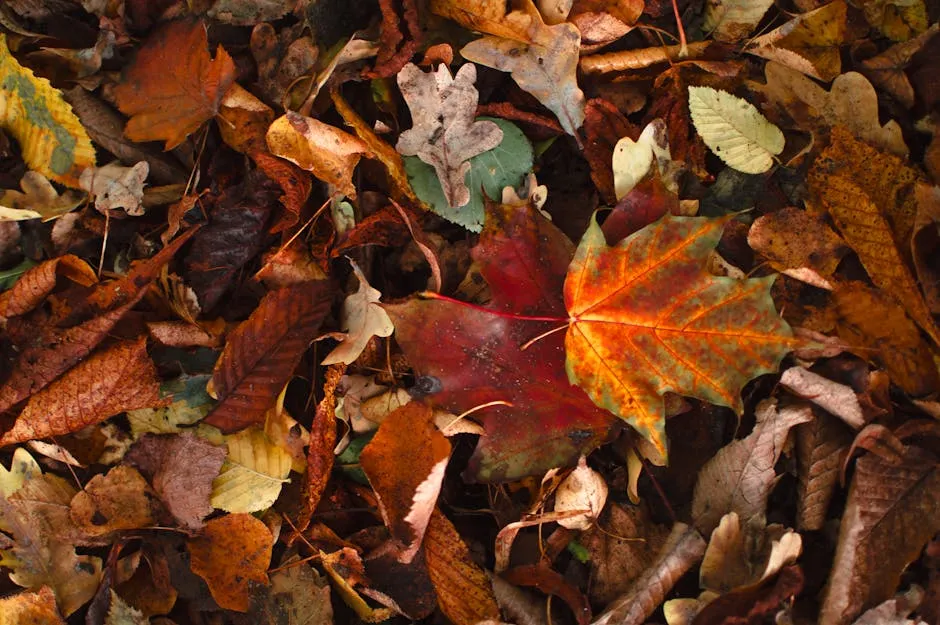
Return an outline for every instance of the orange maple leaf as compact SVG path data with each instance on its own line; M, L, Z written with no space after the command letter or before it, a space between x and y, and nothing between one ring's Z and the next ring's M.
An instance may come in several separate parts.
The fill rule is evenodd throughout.
M789 325L777 315L769 291L774 277L742 280L712 275L706 269L706 256L718 244L726 220L667 216L609 248L600 228L593 219L569 268L564 288L565 304L570 316L566 342L568 380L582 387L594 402L630 423L666 455L662 393L669 391L742 410L741 389L752 377L775 371L781 359L796 344Z
M209 55L206 28L201 21L184 20L172 22L151 37L142 48L114 92L119 109L131 117L125 128L124 135L134 141L166 140L165 150L169 150L179 145L204 122L217 115L221 99L235 79L235 63L221 45L214 60Z

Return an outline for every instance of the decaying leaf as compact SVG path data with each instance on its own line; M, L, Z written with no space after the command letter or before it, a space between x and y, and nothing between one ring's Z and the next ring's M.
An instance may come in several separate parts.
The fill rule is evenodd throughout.
M115 97L120 110L131 117L124 131L126 136L134 142L164 140L166 151L176 147L205 122L218 113L221 99L235 78L235 63L223 47L219 48L214 59L209 56L206 26L200 20L178 20L170 22L149 38L115 90Z
M795 426L798 463L797 528L801 530L820 530L824 526L829 505L836 490L845 455L851 443L851 430L835 418L827 414L816 414L813 421Z
M583 511L576 516L559 518L557 522L563 527L570 529L585 530L591 527L596 521L607 501L608 487L602 476L587 465L586 458L582 456L577 467L556 488L554 511L558 513Z
M128 215L137 216L144 214L145 210L142 203L144 193L143 186L149 172L149 166L146 161L142 161L129 168L113 163L100 167L89 168L82 172L79 182L82 188L90 193L95 199L95 207L102 212L115 209L123 209Z
M381 293L369 285L364 274L355 262L350 260L351 265L359 283L358 291L345 299L342 312L343 328L346 332L340 345L333 349L320 364L328 365L340 362L350 364L357 359L373 337L388 337L394 332L394 327L385 310L378 304Z
M139 529L153 525L155 521L154 507L152 503L155 494L138 471L130 466L116 466L105 475L97 475L88 482L83 490L76 494L70 504L70 515L73 522L87 534L94 536L122 530Z
M266 572L271 559L273 537L264 523L248 514L230 514L209 521L201 533L188 541L192 570L206 581L215 601L224 608L242 612L248 612L251 597L250 592L252 584L269 585L269 579Z
M432 410L421 402L410 402L388 416L373 439L362 451L360 462L376 493L383 519L392 536L393 544L398 561L407 564L413 560L420 547L435 507L451 448L449 441L433 425Z
M782 132L765 118L753 105L726 92L705 87L689 86L689 111L696 130L711 150L729 166L744 173L756 174L765 172L773 166L773 157L783 151L785 139Z
M470 169L469 158L498 146L504 134L492 121L474 121L478 95L475 85L476 71L474 64L467 63L453 77L446 66L441 65L436 72L426 73L413 64L406 65L398 75L398 84L412 114L413 127L400 135L396 148L404 156L416 156L434 168L438 175L445 198L451 207L462 207L470 201L470 191L466 185L465 178Z
M755 2L747 0L708 0L705 10L703 28L711 32L716 41L735 42L749 35L759 23L769 8L773 5L773 1L763 0Z
M610 248L601 229L593 219L579 246L564 283L565 301L570 318L565 344L569 381L581 385L596 403L624 419L651 441L662 456L666 457L663 393L667 391L694 396L741 411L740 389L754 376L773 371L794 342L788 325L776 315L769 293L772 277L742 281L708 274L703 260L719 241L724 220L666 216Z
M2 106L0 113L0 125L19 142L23 159L29 168L46 178L73 188L78 188L78 179L83 169L95 166L95 151L86 131L58 90L54 89L46 79L35 76L32 71L20 65L8 50L6 34L0 34L0 99Z

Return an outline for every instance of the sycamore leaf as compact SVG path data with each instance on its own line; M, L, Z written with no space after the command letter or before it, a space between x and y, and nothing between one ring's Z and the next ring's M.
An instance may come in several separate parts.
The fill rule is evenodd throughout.
M410 62L398 73L398 84L412 114L413 127L400 135L396 148L401 155L417 157L434 168L438 175L447 203L454 208L465 206L472 196L465 182L466 175L470 169L469 158L498 146L504 136L501 130L494 122L474 120L479 95L475 87L476 69L472 63L464 64L453 78L446 65L441 65L436 72L426 73Z
M353 171L363 155L373 156L367 144L357 137L315 119L289 111L273 122L267 130L266 141L271 153L287 160L312 173L321 180L336 187L339 192L352 198L357 196L352 180Z
M48 80L35 76L33 72L19 64L8 49L5 34L0 34L0 126L17 140L22 151L22 157L29 168L54 181L73 188L78 187L78 178L83 169L95 166L95 151L87 132L59 91L51 86Z
M51 220L69 212L83 203L85 197L68 189L60 195L46 177L37 171L28 171L23 176L20 182L21 191L11 190L0 191L0 221L16 221L40 218L44 220ZM76 177L76 187L79 181Z
M148 39L114 90L114 95L119 109L131 117L125 128L124 135L136 142L159 140L166 141L165 149L169 150L179 145L205 122L218 113L221 99L235 78L236 70L234 62L224 48L219 48L214 59L209 56L206 27L201 20L176 20L168 23Z
M729 166L744 173L756 174L765 172L773 166L773 156L783 151L785 139L782 132L765 118L753 105L724 91L703 87L689 86L689 111L696 130L711 150Z
M550 26L545 25L529 0L525 3L527 9L512 12L508 19L515 17L526 26L511 38L496 36L486 36L468 44L461 49L461 55L470 61L510 73L519 87L536 97L543 105L555 114L565 131L575 137L585 118L585 97L577 82L577 69L581 36L577 27L569 23L562 23Z
M724 42L736 42L750 34L760 22L766 12L773 4L773 0L707 0L702 28L711 33L716 40Z
M485 198L500 200L504 188L515 188L522 182L525 174L531 170L533 163L533 151L531 143L517 126L503 119L495 118L479 118L496 124L502 131L502 141L495 147L470 158L466 180L470 195L469 203L456 209L451 206L444 195L440 180L433 168L416 157L404 157L404 168L416 195L437 214L473 232L479 232L483 223Z
M666 216L609 248L600 227L593 219L570 265L564 288L566 306L570 316L566 342L568 380L583 387L594 402L632 424L666 457L663 393L670 391L742 410L741 389L752 377L773 371L794 343L789 325L776 314L769 291L774 277L746 280L714 276L706 272L705 261L718 242L726 220Z
M248 514L231 514L209 521L200 535L188 541L192 571L204 579L208 585L213 598L223 608L247 613L251 600L250 583L269 585L267 570L270 563L274 539L264 523Z
M366 278L356 263L350 259L350 263L359 282L359 288L357 292L348 296L344 302L342 312L342 324L346 334L340 345L331 351L320 364L324 366L341 362L351 364L357 359L373 336L382 337L389 337L395 329L384 308L378 305L381 293L367 282Z
M841 72L841 57L840 46L846 41L848 29L847 24L847 6L844 0L836 0L815 10L799 15L772 31L753 40L746 51L751 54L780 63L809 76L828 82L837 77Z
M270 440L261 427L257 425L225 437L222 442L228 447L228 453L219 473L212 483L211 506L235 513L251 513L269 508L277 498L291 470L292 457L283 447Z

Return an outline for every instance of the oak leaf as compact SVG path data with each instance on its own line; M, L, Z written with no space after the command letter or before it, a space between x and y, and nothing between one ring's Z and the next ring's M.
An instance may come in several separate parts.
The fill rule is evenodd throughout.
M320 364L328 365L340 362L351 364L357 359L373 337L389 337L395 329L385 310L377 304L382 294L367 282L365 275L354 261L349 260L359 283L358 291L346 297L342 311L342 319L343 329L347 332L343 335L341 344L332 350Z
M269 585L269 580L266 572L271 559L273 537L265 524L249 514L231 514L208 521L201 534L188 541L192 571L204 579L208 585L213 598L222 608L243 612L249 611L251 597L250 588L251 583Z
M474 120L479 95L475 87L476 69L472 62L462 66L454 77L445 65L441 65L436 72L426 73L413 64L406 65L398 75L398 85L412 113L413 127L401 133L395 149L404 156L416 156L433 167L437 173L447 202L454 208L466 205L470 200L470 191L466 185L465 178L470 169L469 158L498 146L504 134L493 122Z
M267 410L274 405L277 396L289 379L309 343L314 338L322 320L328 311L331 294L325 281L314 281L269 292L260 302L258 308L228 336L225 347L216 364L210 386L219 403L204 421L229 433L262 421Z
M147 40L115 89L114 94L119 110L131 117L125 128L125 136L136 142L159 140L165 140L165 149L169 150L179 145L205 122L218 114L221 99L235 79L235 63L222 46L213 60L209 54L206 28L202 21L180 20L168 23Z
M141 161L130 167L125 167L115 162L109 164L102 167L93 167L83 171L79 181L82 188L90 193L95 199L95 207L102 213L115 209L123 209L128 215L135 216L143 215L145 211L142 202L144 193L143 186L149 172L149 164L145 161Z
M742 410L741 389L752 377L773 371L795 343L789 325L776 314L769 290L774 277L744 280L710 275L705 268L705 259L718 242L726 220L666 216L610 248L601 229L593 219L571 263L564 286L565 302L570 318L565 344L568 380L582 386L595 403L626 420L666 455L663 393L670 391Z

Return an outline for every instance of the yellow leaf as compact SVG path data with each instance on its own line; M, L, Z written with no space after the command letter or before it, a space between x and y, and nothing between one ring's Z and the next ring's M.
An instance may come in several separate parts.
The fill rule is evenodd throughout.
M0 464L0 496L4 497L8 497L21 488L24 482L42 473L41 468L25 448L20 447L15 450L9 471Z
M213 482L210 502L213 507L235 513L249 513L269 508L277 498L284 482L286 482L292 466L292 457L284 448L271 441L260 426L254 426L224 438L228 448L228 455L217 478Z
M45 176L36 171L27 171L20 182L22 192L14 190L6 190L0 191L0 221L14 221L41 218L48 221L69 212L78 206L84 201L84 197L70 190L66 191L60 195Z
M60 92L52 87L48 80L37 77L28 69L20 65L7 48L5 35L0 34L0 126L8 131L20 144L24 161L29 167L46 177L69 187L78 188L78 177L84 169L95 165L95 151L85 130Z

